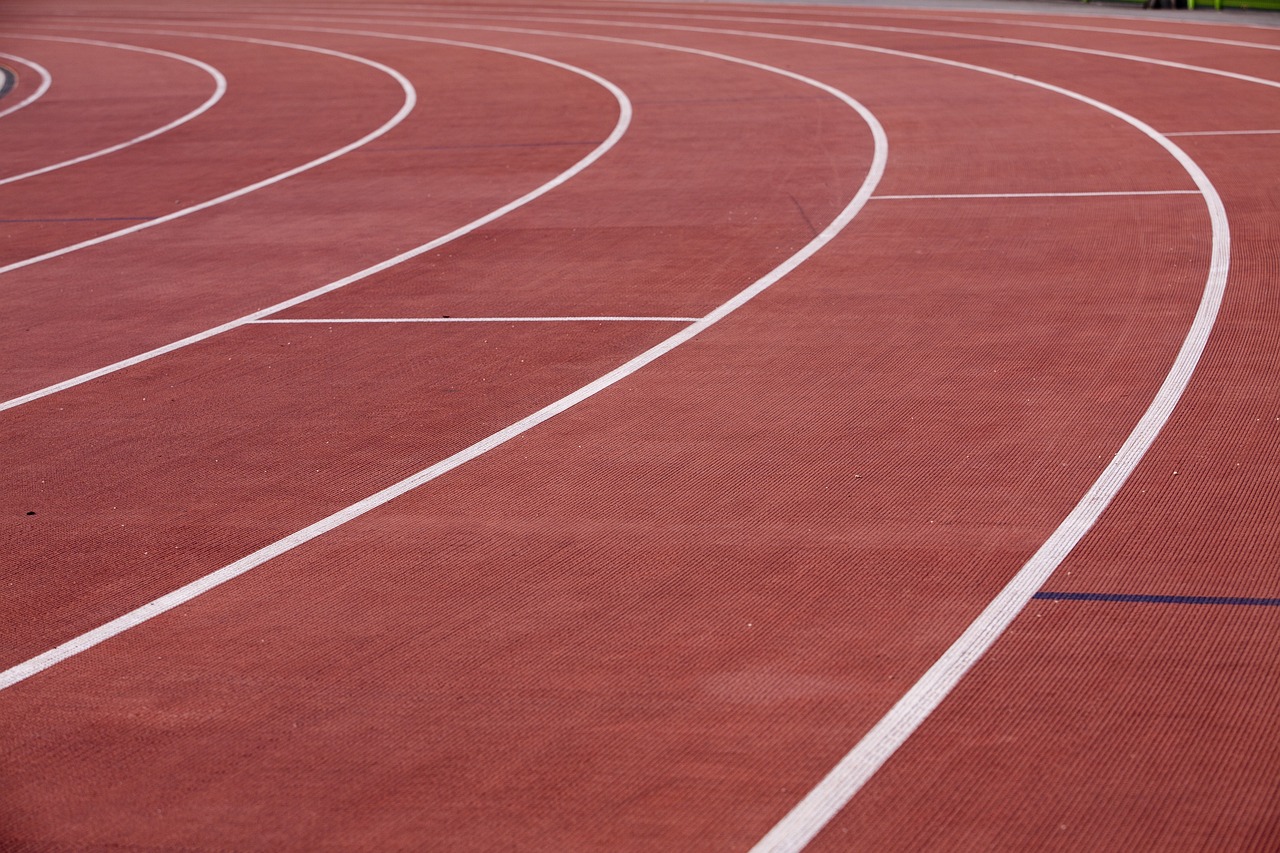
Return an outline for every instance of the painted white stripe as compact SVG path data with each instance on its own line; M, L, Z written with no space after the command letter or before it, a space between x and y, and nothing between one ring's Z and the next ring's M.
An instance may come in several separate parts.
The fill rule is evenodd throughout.
M159 56L176 60L197 67L212 77L214 81L214 91L203 103L184 115L160 127L121 143L70 159L0 179L0 185L11 183L30 177L47 173L117 152L158 136L190 121L207 111L224 97L227 87L226 79L216 68L197 59L168 51L111 42L67 37L7 33L9 37L98 46Z
M671 18L772 24L933 36L963 40L1018 45L1131 61L1223 77L1253 84L1280 88L1280 82L1224 70L1186 64L1174 61L1067 45L1007 37L990 36L906 27L861 24L833 21L797 21L792 19L751 16L705 15L686 13L667 16ZM652 29L777 38L824 43L824 39L810 39L782 34L643 22L634 22L600 19L564 18L552 15L533 16L525 15L486 15L471 13L420 11L416 15L435 18L463 18L479 20L501 20L526 22L567 23L582 25L596 25L638 29ZM433 23L432 26L471 28L464 25ZM403 21L407 24L428 25L423 21Z
M30 105L43 96L49 89L52 83L52 76L44 67L33 61L14 55L6 53L0 53L0 59L27 66L35 71L41 82L35 91L20 102L0 110L0 118L14 113Z
M252 321L256 324L377 324L400 323L531 323L590 322L695 322L700 318L686 317L621 316L560 316L558 317L438 317L416 318L332 318L264 319Z
M1261 130L1238 130L1216 131L1172 132L1166 132L1164 136L1175 137L1216 136L1236 136L1259 135L1267 135L1280 134L1280 129L1263 129Z
M1052 11L1001 9L999 14L1025 16L1027 20L1004 20L992 17L967 17L957 13L980 14L989 13L990 9L975 7L958 7L938 15L939 7L895 3L888 5L855 8L843 7L833 8L820 4L786 7L787 13L796 16L793 21L799 24L818 23L799 15L829 15L834 12L842 15L883 18L902 11L913 12L912 18L929 18L938 22L953 22L1037 27L1049 29L1075 30L1166 38L1242 47L1277 50L1280 46L1268 44L1143 30L1129 30L1117 28L1047 23L1029 20L1038 16L1069 14L1082 18L1131 20L1135 22L1152 23L1150 15L1134 14L1113 8L1105 15L1092 13L1079 6L1074 7L1064 6ZM1275 30L1271 26L1235 21L1218 21L1202 18L1177 20L1181 24L1194 24L1200 27L1229 27L1235 29L1254 29L1264 32ZM655 8L665 7L675 10L671 12L646 12L607 10L609 14L652 17L681 17L688 7L682 4L649 2L648 6ZM723 8L754 12L760 4L751 3L719 4ZM384 11L384 15L398 14L393 11ZM606 2L626 2L626 0L606 0ZM709 20L722 16L703 16ZM331 11L339 7L328 7Z
M1178 195L1200 195L1200 190L1166 190L1162 191L1117 191L1071 192L1018 193L929 194L913 195L874 195L872 200L921 200L980 199L1052 198L1097 197L1161 196Z
M304 303L412 259L461 237L529 203L565 183L594 163L617 144L629 127L633 113L631 102L619 87L602 77L584 69L546 57L500 47L444 39L380 33L377 37L406 41L468 48L523 58L565 70L597 83L614 97L619 109L619 117L610 135L571 167L528 193L446 234L345 277L263 309L168 344L0 403L0 411L11 409L108 375L233 330ZM332 32L354 34L349 31L333 30Z
M773 270L693 324L585 386L463 450L355 504L112 621L0 673L0 689L4 689L149 620L255 568L469 462L624 379L723 319L801 265L842 231L862 209L883 174L889 143L877 119L863 106L841 90L791 71L728 55L679 46L604 37L584 37L589 39L657 48L717 59L780 75L814 87L840 100L859 114L871 129L875 149L868 174L847 205L823 231ZM580 34L556 34L583 39Z
M403 121L414 108L417 98L415 89L406 77L394 69L373 60L325 48L245 37L157 30L149 32L116 28L108 28L114 32L175 36L226 40L301 51L331 56L371 67L392 77L402 89L404 100L399 110L381 126L353 142L301 165L214 198L147 221L0 267L0 274L6 273L161 225L239 198L297 175L336 159L384 135Z

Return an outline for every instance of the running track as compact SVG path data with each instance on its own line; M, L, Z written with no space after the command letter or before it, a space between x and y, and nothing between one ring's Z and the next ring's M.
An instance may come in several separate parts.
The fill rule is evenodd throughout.
M24 2L0 12L0 303L4 579L0 615L0 848L7 850L1272 850L1280 846L1280 288L1280 29L1249 15L1126 14L1066 5L902 8L653 4Z

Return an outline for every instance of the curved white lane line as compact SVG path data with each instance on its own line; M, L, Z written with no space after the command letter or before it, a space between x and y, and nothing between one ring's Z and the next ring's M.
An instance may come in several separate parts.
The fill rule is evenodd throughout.
M1219 195L1203 170L1177 145L1141 120L1096 99L1049 83L969 63L874 46L781 34L670 25L655 28L787 41L870 52L964 69L1040 88L1089 105L1134 127L1166 150L1188 173L1205 201L1212 231L1209 270L1197 313L1161 387L1117 453L1067 517L966 630L894 706L781 821L752 848L752 853L779 853L802 850L851 799L924 721L1004 632L1036 592L1097 521L1154 442L1182 396L1201 357L1220 308L1228 276L1230 236L1225 208ZM1161 61L1125 56L1132 61L1168 64ZM1213 74L1222 72L1177 64L1181 67ZM466 25L432 24L463 29ZM495 27L474 26L485 31Z
M40 655L0 673L0 691L180 605L358 517L482 455L615 384L712 326L784 277L827 244L848 225L867 202L883 173L889 147L885 133L873 114L849 95L824 83L787 70L728 55L679 46L605 37L586 37L596 40L664 49L726 61L790 78L832 95L858 113L869 126L875 145L871 166L863 182L838 216L816 237L774 269L699 320L589 384L455 454L375 494L235 562ZM568 37L583 38L581 34L562 34Z
M374 60L320 47L244 37L156 30L144 31L102 27L94 28L116 32L226 40L302 51L335 57L371 67L386 74L396 81L404 93L404 102L395 115L378 128L351 143L301 165L214 198L141 223L114 231L55 250L0 267L0 274L6 273L158 226L244 196L263 188L280 182L338 158L380 137L401 123L412 111L416 103L416 91L408 79L398 71Z
M224 97L227 87L226 79L215 67L194 58L167 51L138 46L80 38L8 33L10 38L22 38L105 47L154 55L172 59L197 67L211 76L214 81L214 91L203 103L184 115L160 127L118 144L50 165L0 179L0 186L81 163L120 151L160 135L192 120L207 111Z
M996 24L1011 26L1034 27L1044 29L1127 35L1184 41L1197 42L1242 48L1280 51L1280 45L1244 41L1186 34L1068 24L1028 21L955 17L949 18L932 15L921 16L937 22L953 20L965 23ZM1218 23L1197 21L1184 23Z
M941 37L964 40L1017 45L1138 62L1217 76L1280 89L1280 82L1234 72L1155 58L1060 44L1007 37L960 33L937 30L831 21L813 21L755 16L709 15L690 13L672 14L659 17L693 20L770 24L829 29L843 29ZM450 12L418 11L415 17L424 19L441 18L460 18L491 21L504 20L510 21L609 26L636 29L652 29L739 35L748 35L749 31L603 19L566 18L554 15L496 14L473 14ZM402 23L421 26L451 26L447 24L426 20L413 20ZM634 16L642 13L612 12L612 14Z
M1057 30L1129 35L1205 43L1227 46L1267 50L1280 50L1280 45L1177 33L1033 21L1022 21L994 18L936 14L939 9L928 7L887 6L879 8L801 8L787 9L788 13L821 15L840 14L852 17L896 17L895 13L907 10L924 13L909 17L930 20L940 24L953 22L1028 27ZM607 9L608 14L650 18L688 18L687 7L675 6L679 11L663 12ZM1229 23L1199 20L1195 21L1182 20L1180 24L1233 26ZM732 15L699 15L704 20L746 20ZM793 23L811 25L824 23L808 18L796 17L787 20ZM725 6L745 13L757 11L751 7L739 5ZM371 10L360 14L397 15L394 11L375 12ZM1034 15L1046 15L1042 12L1025 11L1019 14ZM1008 14L1011 10L1002 10L997 14ZM1132 18L1120 18L1124 20L1151 20Z
M0 58L19 64L24 65L35 71L41 82L33 93L18 103L0 110L0 118L7 116L30 105L44 95L51 88L52 80L51 73L41 65L31 60L11 54L0 52Z
M631 102L625 93L611 81L584 69L543 56L495 46L417 36L336 30L328 30L335 33L355 34L416 42L474 49L522 58L565 70L590 80L608 91L618 104L619 117L608 137L577 162L554 178L514 200L437 238L340 279L247 315L171 343L0 403L0 411L8 410L141 363L263 319L336 290L412 259L461 237L527 204L568 181L594 163L617 144L629 127L633 114Z

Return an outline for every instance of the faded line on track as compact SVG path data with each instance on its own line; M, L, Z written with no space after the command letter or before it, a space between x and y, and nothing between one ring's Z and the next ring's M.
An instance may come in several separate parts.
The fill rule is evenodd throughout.
M719 322L797 268L843 231L864 206L882 176L887 158L888 142L882 127L871 112L843 91L791 71L737 57L680 46L634 40L566 33L554 35L669 50L720 60L784 76L826 92L856 112L870 128L874 142L874 155L866 178L840 213L817 236L771 271L697 321L592 382L461 451L385 489L218 570L0 674L0 691L170 610L352 520L479 457L617 383Z
M44 95L49 89L52 83L52 75L43 66L31 60L8 53L0 53L0 59L4 59L17 64L25 65L35 71L41 82L33 93L21 101L0 111L0 118L7 116L32 104Z
M0 179L0 185L47 173L117 152L153 138L182 125L205 113L224 97L227 87L227 82L223 74L216 68L200 60L168 51L127 44L69 37L8 33L8 37L33 39L65 43L98 46L159 56L176 60L197 67L212 77L214 81L214 91L204 102L188 113L160 127L118 144L50 165Z
M223 40L296 50L330 56L368 66L386 74L396 81L404 94L404 103L392 118L376 129L351 143L313 160L270 177L206 201L173 212L141 224L125 228L0 267L0 274L9 272L129 235L176 220L244 196L292 177L334 160L382 136L401 123L412 112L417 100L416 90L404 75L392 68L376 61L346 53L319 47L245 37L174 31L143 31L95 26L96 30L145 35L160 35Z
M359 33L383 38L480 50L526 59L574 73L599 85L613 96L619 107L619 117L612 132L590 152L565 171L526 194L444 235L340 279L268 307L168 344L0 403L0 412L14 408L108 375L258 321L398 265L457 239L525 205L566 182L594 163L617 144L629 127L633 112L630 100L622 90L610 81L587 70L546 57L501 47L451 40L406 35ZM356 34L355 31L329 30L334 33Z

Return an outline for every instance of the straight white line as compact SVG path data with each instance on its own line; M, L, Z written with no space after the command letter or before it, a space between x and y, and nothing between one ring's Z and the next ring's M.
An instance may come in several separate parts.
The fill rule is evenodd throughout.
M218 69L202 61L172 52L132 45L78 38L8 33L10 37L31 39L105 47L154 55L169 58L195 66L210 75L214 81L214 91L204 102L188 113L164 125L146 133L115 145L50 165L0 179L0 186L34 176L50 172L114 153L158 136L190 121L207 111L224 97L228 83Z
M888 140L881 125L867 109L849 95L829 85L788 70L732 56L675 45L567 33L555 35L664 49L717 59L777 74L809 85L834 96L859 114L870 128L874 142L873 160L862 184L837 217L812 240L778 266L699 320L587 385L461 451L357 503L145 605L1 673L0 691L189 601L275 557L285 553L407 493L484 454L626 378L723 319L794 270L838 235L862 209L883 174L888 150Z
M146 35L175 35L181 37L216 39L311 52L347 60L371 67L392 77L400 86L404 94L404 102L395 115L378 128L353 142L313 160L270 177L214 198L147 221L0 267L0 274L9 272L164 224L235 199L280 182L338 158L380 137L401 123L413 110L417 99L416 90L404 75L394 69L373 60L325 48L244 37L157 30L140 33ZM138 30L100 27L96 29L138 34Z
M619 118L609 136L570 168L526 194L444 235L338 280L255 312L171 343L0 403L0 411L8 410L88 382L233 330L309 301L407 261L459 238L527 204L566 182L594 163L617 144L629 126L633 112L630 100L619 87L602 77L584 69L542 56L499 47L445 39L393 34L377 34L361 32L358 34L404 41L469 48L527 59L565 70L597 83L612 94L619 107ZM356 30L324 30L342 34L356 34Z
M34 102L44 95L49 89L52 83L52 76L44 67L33 61L14 55L6 53L0 53L0 59L5 59L28 67L35 71L41 82L35 91L21 102L0 110L0 117L4 117L20 110Z
M1040 198L1103 197L1151 196L1186 195L1200 195L1200 190L1167 190L1163 191L1112 191L1078 192L1012 193L935 194L909 195L877 195L872 197L873 200L991 199Z
M1217 131L1177 132L1167 132L1164 136L1177 137L1218 136L1255 135L1267 135L1280 134L1280 129L1263 129L1259 130L1239 130Z
M688 317L619 316L549 316L547 317L434 317L412 318L331 318L263 319L251 321L255 324L377 324L400 323L539 323L578 322L695 322L700 318Z

